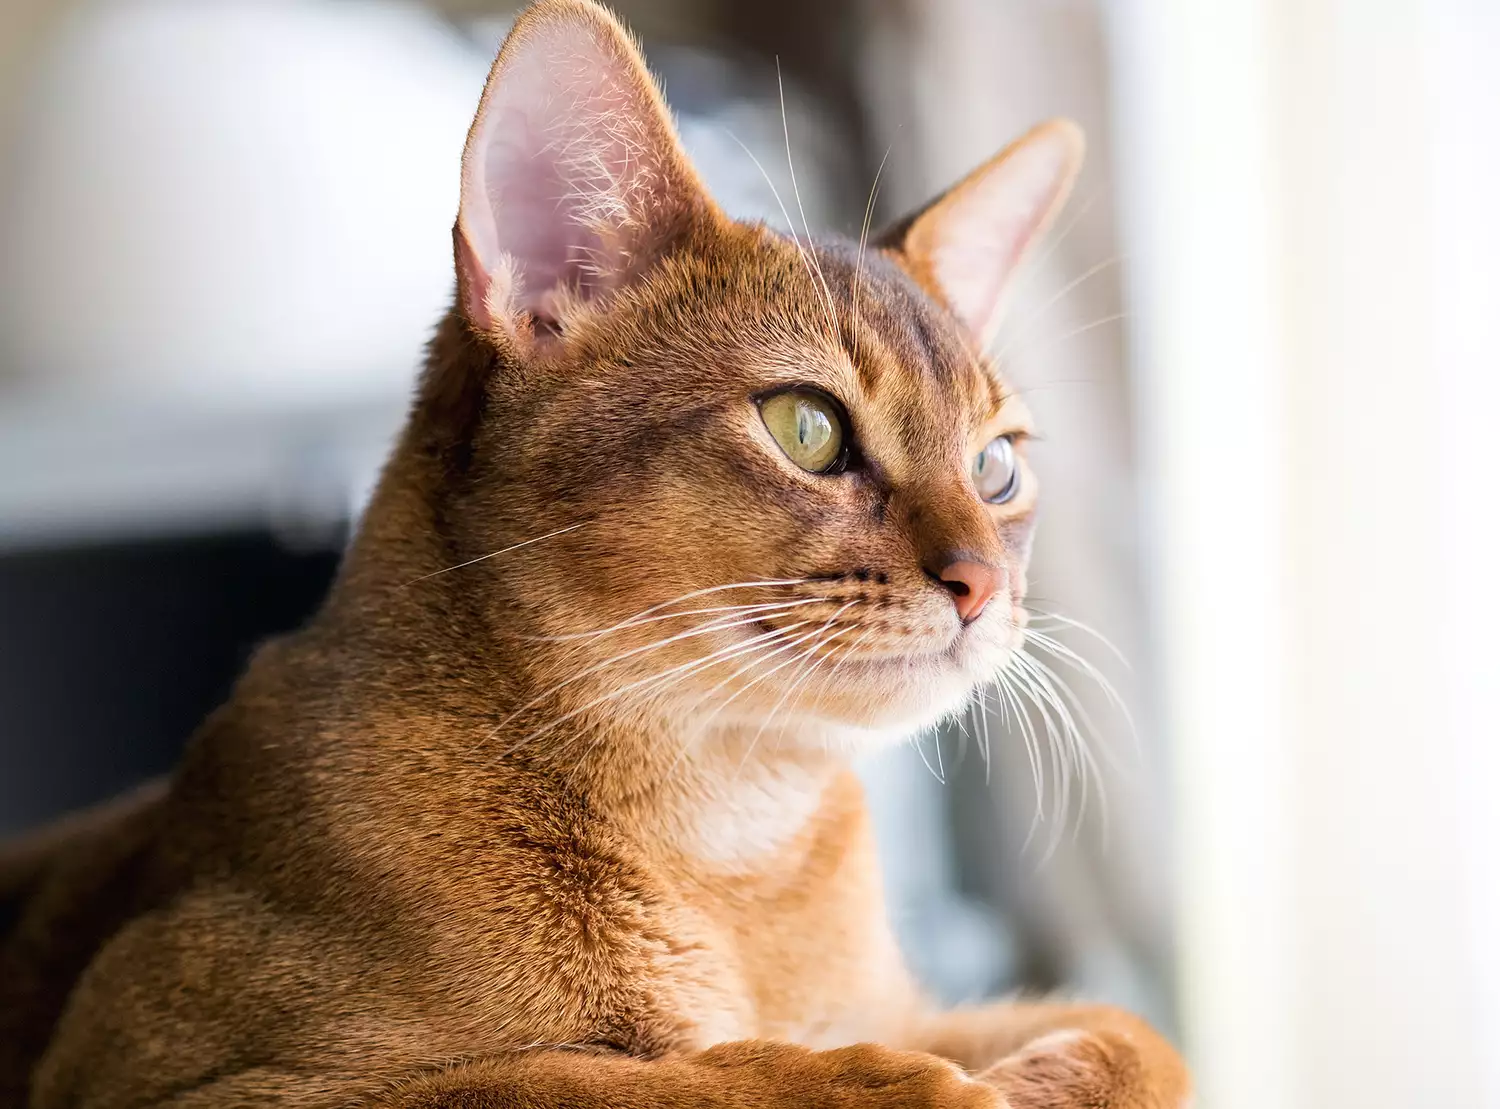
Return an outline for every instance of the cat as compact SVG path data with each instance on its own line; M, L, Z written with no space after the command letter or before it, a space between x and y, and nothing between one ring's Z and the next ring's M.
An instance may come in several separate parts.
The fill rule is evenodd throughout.
M438 326L410 414L324 606L304 629L260 648L227 702L200 727L173 779L9 850L0 862L0 1099L38 1109L137 1107L876 1107L1178 1109L1190 1096L1184 1064L1143 1020L1107 1007L1031 1000L943 1013L927 1003L904 969L883 915L874 844L849 760L953 713L1019 647L1036 480L1025 459L1030 417L985 357L1008 279L1063 204L1082 160L1082 136L1065 121L1040 125L930 205L866 244L807 238L728 220L702 188L634 42L593 0L541 0L518 18L492 70L462 161L454 308Z

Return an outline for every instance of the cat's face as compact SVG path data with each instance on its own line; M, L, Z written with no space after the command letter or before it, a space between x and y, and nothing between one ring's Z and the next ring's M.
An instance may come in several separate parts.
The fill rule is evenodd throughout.
M523 372L510 375L476 436L478 507L492 506L496 532L470 519L491 546L550 535L493 572L507 578L494 603L536 635L535 668L578 712L644 713L695 728L764 723L768 742L829 733L808 720L843 726L842 735L907 733L955 710L1018 648L1037 483L1024 458L1030 417L981 353L1007 272L1056 209L1076 169L1077 137L1057 125L982 169L942 201L872 245L806 241L726 220L699 190L631 48L591 5L553 0L525 16L498 63L468 151L459 241L461 300L472 327Z
M549 635L572 635L608 627L663 604L637 625L574 643L582 666L637 648L642 653L611 667L610 679L635 680L688 665L654 691L684 709L699 695L726 720L814 714L867 726L911 728L954 708L1016 647L1037 483L1024 462L1025 410L976 355L958 323L931 302L888 256L847 247L823 247L813 256L828 285L809 277L796 244L766 231L730 227L704 249L690 249L606 306L578 316L538 362L546 368L523 426L507 429L537 503L537 534L581 522L579 529L540 544L530 570L533 591L554 601L544 615ZM941 580L955 563L973 564L972 581ZM722 628L650 650L668 637L717 625ZM723 663L691 669L717 649L727 651ZM694 613L679 619L649 619L670 612Z

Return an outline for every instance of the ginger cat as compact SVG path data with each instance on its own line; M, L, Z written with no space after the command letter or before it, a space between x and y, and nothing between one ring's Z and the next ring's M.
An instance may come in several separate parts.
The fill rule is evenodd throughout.
M1029 416L983 355L1008 277L1065 200L1083 151L1071 124L1042 125L872 245L803 240L727 220L702 189L635 46L610 15L587 0L543 0L521 16L494 66L463 159L455 308L441 324L406 427L325 606L306 629L261 648L229 701L202 726L172 782L50 832L0 858L0 1100L34 1109L233 1106L578 1109L864 1107L1179 1109L1190 1088L1178 1056L1142 1021L1111 1008L1032 1002L939 1013L913 987L886 926L871 834L847 756L895 740L952 712L1018 648L1036 482L1024 459Z

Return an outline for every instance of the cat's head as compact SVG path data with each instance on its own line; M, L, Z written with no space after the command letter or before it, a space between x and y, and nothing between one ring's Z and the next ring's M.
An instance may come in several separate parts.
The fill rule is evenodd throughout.
M1070 123L1038 127L923 210L867 244L788 235L728 220L703 190L636 48L606 11L582 0L543 0L520 18L496 62L466 148L456 245L459 305L428 377L429 404L468 394L442 496L446 559L456 564L534 540L448 577L478 598L495 633L531 672L538 703L552 713L657 714L687 722L773 720L772 731L814 718L884 734L913 730L954 710L1018 648L1037 482L1025 459L1030 417L985 356L1009 277L1065 200L1081 160L1082 139Z

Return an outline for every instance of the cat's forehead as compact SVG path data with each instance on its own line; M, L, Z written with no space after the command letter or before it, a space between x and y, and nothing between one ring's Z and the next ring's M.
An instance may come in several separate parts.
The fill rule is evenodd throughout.
M863 394L873 399L897 391L909 394L915 392L949 402L972 414L993 411L1004 399L998 377L968 342L960 326L951 315L932 301L892 256L882 249L860 249L856 244L836 240L815 244L813 257L822 276L846 307L850 335L849 352Z
M591 335L624 371L613 384L646 402L674 404L692 394L755 393L803 383L820 387L844 403L859 424L881 424L923 455L954 449L971 433L990 423L1014 399L952 314L932 300L890 252L837 238L807 240L742 223L671 259L626 298L626 311L612 315ZM669 382L644 369L635 352L655 352L645 362L671 374Z
M799 376L837 396L849 409L862 446L893 477L902 478L965 465L976 438L997 434L996 421L1005 418L1025 426L1024 414L953 315L930 298L890 252L837 239L820 240L811 246L783 237L778 247L797 254L800 295L792 300L795 325L788 329L793 342L767 361L771 376Z
M961 326L946 309L934 302L889 252L832 237L812 244L777 235L771 245L792 279L779 286L792 294L777 297L776 320L785 324L786 345L775 344L762 364L771 376L799 376L837 396L847 406L867 439L874 434L909 459L933 463L962 452L970 434L994 420L1009 398L996 373L971 344Z
M798 359L798 351L814 357L835 351L856 371L859 391L869 399L914 387L973 411L996 408L1004 396L998 376L973 348L957 320L929 297L889 252L836 237L812 242L760 226L737 225L701 253L689 252L669 265L644 299L653 306L656 324L688 323L699 342L722 338L743 354L762 346L774 366Z

